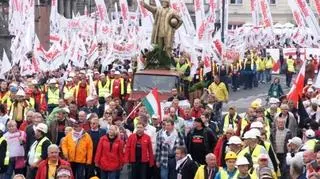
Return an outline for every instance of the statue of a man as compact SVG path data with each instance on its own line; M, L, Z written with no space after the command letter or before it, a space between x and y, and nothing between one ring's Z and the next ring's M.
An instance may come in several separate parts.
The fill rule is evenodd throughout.
M147 4L142 1L140 1L141 5L151 12L153 13L154 19L153 29L151 39L152 44L156 44L157 45L161 48L167 53L170 58L171 56L174 37L175 31L181 26L182 22L182 21L179 15L174 12L175 11L170 8L170 4L169 0L162 0L162 7L160 8L155 7Z

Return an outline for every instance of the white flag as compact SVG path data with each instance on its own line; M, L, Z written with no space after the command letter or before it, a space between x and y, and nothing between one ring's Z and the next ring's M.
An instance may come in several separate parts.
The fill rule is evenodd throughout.
M4 49L3 50L3 55L2 59L1 68L0 74L2 75L11 70L11 62L10 62Z

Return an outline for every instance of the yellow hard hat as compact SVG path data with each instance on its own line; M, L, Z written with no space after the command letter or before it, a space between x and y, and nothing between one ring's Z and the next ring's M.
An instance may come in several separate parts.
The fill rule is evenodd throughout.
M228 152L225 156L225 160L232 159L237 159L237 157L236 153L229 151L231 152Z
M262 100L261 99L257 99L255 100L251 103L251 107L254 108L258 108L262 106Z

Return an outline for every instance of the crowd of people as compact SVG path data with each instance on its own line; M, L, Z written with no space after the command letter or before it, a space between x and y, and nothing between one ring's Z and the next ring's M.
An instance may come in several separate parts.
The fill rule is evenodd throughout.
M270 71L274 64L272 57L261 58L256 51L251 51L241 63L237 61L231 64L220 64L218 69L209 74L201 74L201 62L195 77L191 78L188 74L188 63L182 58L177 63L177 70L184 81L189 81L208 80L207 89L201 97L190 101L190 106L179 106L179 102L189 98L184 94L180 94L178 89L172 89L172 93L168 100L172 104L162 117L149 113L148 106L141 106L132 113L126 108L126 103L132 90L132 82L134 71L128 66L121 68L113 66L102 72L98 68L76 69L69 71L60 70L50 73L42 73L35 75L19 76L15 66L5 80L0 81L0 179L17 178L39 179L70 178L81 179L85 178L118 179L122 175L132 179L191 179L260 178L264 179L313 178L320 178L320 164L319 121L320 99L316 88L312 87L313 77L307 79L303 95L298 105L287 99L281 88L278 77L272 78ZM232 88L236 91L239 87L239 78L244 78L244 88L251 88L255 81L261 83L273 81L269 91L269 101L266 106L258 99L252 102L245 115L238 114L236 106L228 105L229 97L228 77L233 79ZM297 71L294 59L292 71L290 58L286 63L288 73ZM89 82L91 77L97 94L93 95ZM222 110L226 104L227 112Z

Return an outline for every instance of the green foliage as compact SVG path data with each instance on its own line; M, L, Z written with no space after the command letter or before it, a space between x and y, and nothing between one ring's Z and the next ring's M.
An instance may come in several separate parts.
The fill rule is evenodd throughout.
M189 92L194 92L198 90L201 90L202 91L204 87L205 89L205 84L202 80L201 82L196 83L191 86L191 88L189 88Z
M173 61L167 54L163 49L157 46L155 46L155 48L151 51L146 54L146 69L170 69L173 64Z

